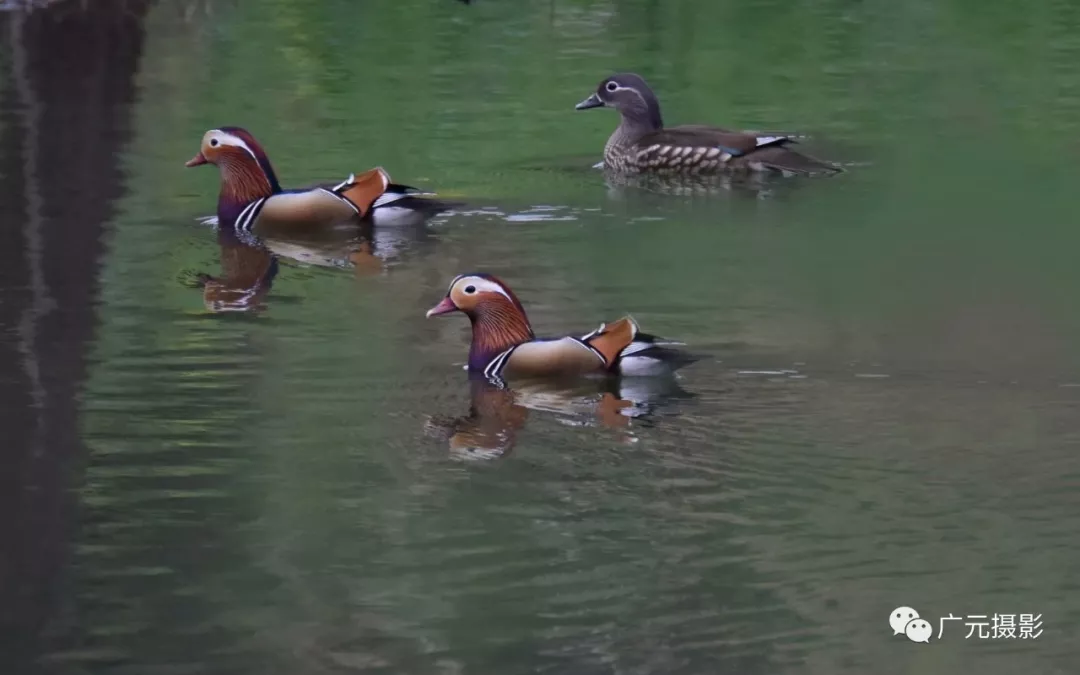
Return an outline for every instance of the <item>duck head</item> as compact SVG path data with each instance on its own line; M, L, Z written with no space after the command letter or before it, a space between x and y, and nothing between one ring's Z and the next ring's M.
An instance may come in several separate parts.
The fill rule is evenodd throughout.
M600 107L612 107L618 111L624 121L653 130L664 128L658 100L643 78L633 73L619 73L604 79L593 94L575 106L575 110L585 110Z
M495 276L481 273L461 274L452 281L444 298L425 314L428 318L460 311L468 316L472 325L472 337L469 356L469 370L482 371L494 358L507 349L534 339L534 334L523 307L509 287Z
M207 131L204 135L199 152L186 163L187 168L211 163L219 168L221 176L221 194L219 198L219 207L230 205L244 205L254 200L282 192L272 166L263 149L250 133L238 127L222 127Z

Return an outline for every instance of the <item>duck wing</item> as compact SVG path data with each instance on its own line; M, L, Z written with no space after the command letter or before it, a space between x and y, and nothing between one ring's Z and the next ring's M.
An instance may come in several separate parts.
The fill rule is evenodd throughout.
M661 129L647 134L638 141L638 147L660 146L658 150L667 147L680 150L680 155L685 157L691 154L706 154L712 150L716 150L714 157L726 152L732 156L741 156L768 147L779 147L796 142L789 137L780 135L760 135L752 133L728 130L723 128L698 125L688 125Z
M730 168L767 169L798 174L833 173L841 170L836 166L796 151L790 147L798 142L790 136L778 134L763 134L699 125L687 125L662 129L645 135L637 142L645 164L652 162L657 166L717 168L722 167Z

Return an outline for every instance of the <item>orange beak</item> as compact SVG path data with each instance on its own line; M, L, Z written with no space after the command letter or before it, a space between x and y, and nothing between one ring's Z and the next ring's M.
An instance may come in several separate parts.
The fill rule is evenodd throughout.
M432 308L426 313L426 317L429 318L454 312L459 310L459 309L448 295L442 301Z
M190 160L185 163L185 167L193 167L201 165L208 163L208 161L201 151L197 154Z

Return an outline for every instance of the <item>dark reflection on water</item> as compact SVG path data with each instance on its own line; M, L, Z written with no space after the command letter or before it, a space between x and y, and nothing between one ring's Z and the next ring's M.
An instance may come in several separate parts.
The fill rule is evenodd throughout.
M274 280L279 274L279 260L306 267L350 270L355 278L386 274L389 265L399 264L408 253L422 254L429 233L426 226L436 214L415 212L408 219L389 227L376 227L370 219L345 221L331 228L282 232L239 233L231 228L215 228L220 257L221 274L217 276L202 272L194 273L194 283L202 289L204 306L211 312L257 312L266 309Z
M208 2L55 3L47 12L0 15L6 31L0 195L10 222L0 230L0 390L5 468L0 477L0 662L12 673L822 673L1072 673L1080 612L1075 583L1080 376L1073 148L1076 15L1067 6L970 8L799 3L778 12L770 3L544 2ZM829 180L675 186L618 182L593 169L613 119L575 115L571 106L608 71L638 69L657 86L671 122L804 130L828 141L822 156L867 163ZM624 312L703 357L672 381L493 388L465 377L468 323L423 318L458 272L484 269L510 282L543 333L565 334ZM214 205L218 176L180 167L207 127L240 123L268 145L283 183L299 185L371 165L463 205L420 224L238 240L195 224ZM902 603L928 615L1042 612L1045 632L1037 641L974 641L958 633L923 646L892 637L885 616Z
M69 491L86 456L77 411L93 327L104 226L115 215L115 201L123 192L119 157L130 135L130 107L143 39L142 20L148 3L102 2L83 12L0 12L3 63L0 209L6 219L0 230L0 413L2 470L0 474L0 660L6 673L24 672L44 651L52 633L69 618L70 599L64 573L72 548L73 510Z

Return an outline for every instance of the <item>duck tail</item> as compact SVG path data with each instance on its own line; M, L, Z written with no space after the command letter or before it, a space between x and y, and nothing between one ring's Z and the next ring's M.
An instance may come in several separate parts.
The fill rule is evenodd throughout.
M698 361L699 357L683 350L674 348L686 344L681 342L666 339L639 331L629 345L620 352L617 367L621 375L646 375L669 374L689 364Z
M412 186L394 183L390 183L383 194L378 197L373 206L375 208L386 206L398 202L407 201L411 203L414 200L418 202L425 201L422 198L435 196L435 193L421 190Z

